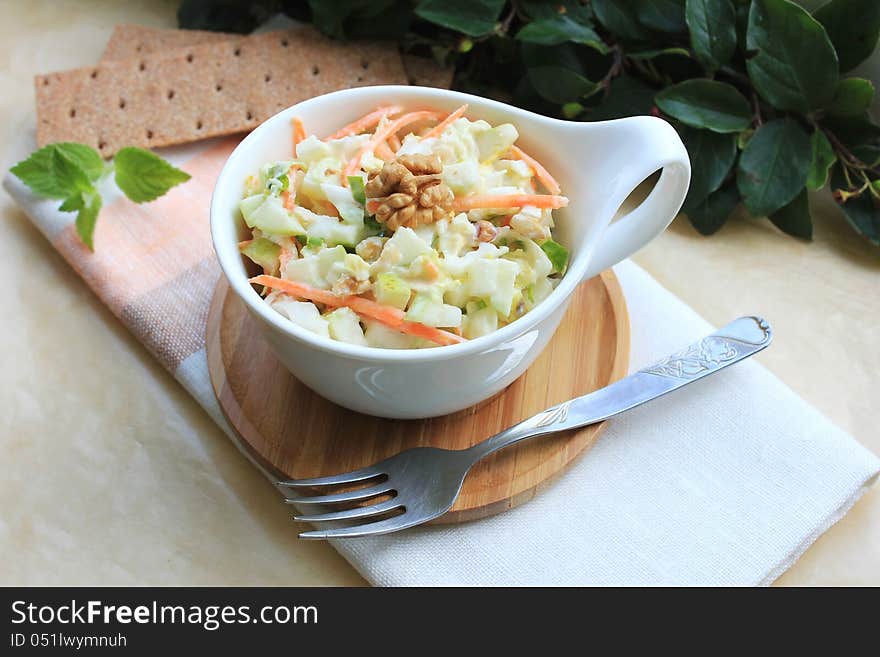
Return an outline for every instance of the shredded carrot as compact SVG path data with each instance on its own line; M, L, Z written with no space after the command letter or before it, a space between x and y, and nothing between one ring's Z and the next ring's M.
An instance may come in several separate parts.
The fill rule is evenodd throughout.
M447 127L459 118L461 118L468 109L468 105L466 103L451 113L442 121L423 136L426 140L428 138L439 137Z
M395 154L386 142L382 142L377 146L375 150L375 154L381 159L387 162L391 161L395 159Z
M382 305L372 300L352 295L341 296L305 284L265 275L261 275L250 279L251 283L279 290L290 295L333 307L346 306L363 317L373 319L401 332L424 338L441 345L447 345L463 342L464 338L449 332L422 324L405 320L405 312L395 307Z
M416 111L405 114L377 130L369 141L361 147L354 157L349 161L343 171L342 180L344 186L348 186L348 177L354 174L360 165L363 155L374 149L391 135L396 133L404 127L416 122L429 119L440 120L442 114L431 110Z
M298 144L306 138L306 134L304 126L301 119L298 117L292 117L293 133L293 153L296 158L297 148Z
M357 120L345 126L331 135L325 138L325 141L334 139L338 139L363 132L368 129L375 127L383 117L389 117L404 111L400 106L393 105L391 106L381 107L369 113Z
M500 225L505 227L510 225L511 220L513 216L514 215L504 215L500 220Z
M520 194L498 195L485 194L487 195L473 195L456 198L453 202L453 209L458 212L465 212L469 210L481 208L515 208L527 206L533 206L539 208L557 209L568 205L568 198L564 196L533 194Z
M396 134L391 134L389 137L387 142L392 152L395 153L401 148L401 142L399 138Z
M250 240L245 240L238 243L238 246L240 250L245 248L249 245L255 240L251 239L248 239Z
M544 167L532 157L527 154L518 147L514 145L510 149L516 157L526 163L532 169L539 180L551 194L558 194L561 190L560 185Z
M282 199L284 208L292 212L296 206L295 200L297 191L297 182L296 173L300 166L299 164L292 164L287 173L288 179L288 188L280 195Z

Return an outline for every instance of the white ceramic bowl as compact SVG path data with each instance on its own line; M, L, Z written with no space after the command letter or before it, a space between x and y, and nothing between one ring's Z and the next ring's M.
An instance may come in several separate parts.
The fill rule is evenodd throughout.
M568 122L545 117L494 101L453 91L407 86L381 86L350 89L313 98L280 112L256 128L231 154L217 181L211 203L211 232L219 263L232 288L261 326L274 352L294 376L321 395L345 407L368 414L396 418L424 418L458 411L492 396L518 378L545 348L565 312L572 292L582 282L633 253L661 232L677 214L689 187L690 167L687 153L675 130L662 119L644 116L597 123ZM393 350L351 345L318 336L296 325L269 307L251 285L237 243L247 236L237 207L244 192L244 180L264 163L291 158L292 116L301 117L309 133L327 135L381 104L397 103L407 109L428 108L451 110L468 102L468 118L483 118L493 124L512 122L521 134L518 144L548 167L570 200L568 208L556 211L555 238L572 250L569 270L550 296L525 316L491 334L461 344L417 350ZM610 224L620 205L637 185L659 169L664 170L652 192L637 209Z

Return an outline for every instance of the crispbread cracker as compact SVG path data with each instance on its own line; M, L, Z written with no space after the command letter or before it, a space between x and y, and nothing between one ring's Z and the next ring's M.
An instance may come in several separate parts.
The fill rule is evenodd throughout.
M305 99L339 89L376 84L407 84L407 76L395 47L375 42L338 43L326 38L308 26L295 29L221 40L195 46L102 62L95 66L35 77L37 101L37 138L40 145L56 141L76 141L94 146L106 158L124 146L158 147L250 130L277 111Z
M165 52L178 48L220 42L241 37L234 34L207 31L166 29L128 24L116 25L102 56L102 60L122 59L144 53ZM443 88L449 88L453 75L453 67L445 67L428 58L406 54L403 58L403 64L410 84Z
M222 42L231 39L242 38L241 35L227 33L196 30L165 29L131 24L122 24L115 27L102 56L101 61L124 59L142 54L167 51L179 48Z

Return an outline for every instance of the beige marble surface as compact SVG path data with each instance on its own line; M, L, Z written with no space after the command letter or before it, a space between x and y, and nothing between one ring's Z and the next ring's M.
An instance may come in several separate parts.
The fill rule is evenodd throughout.
M0 375L0 555L0 584L206 584L301 585L362 584L362 578L326 544L297 541L292 523L273 489L255 472L205 414L109 314L4 193L0 191L0 333L4 344ZM826 196L814 200L822 208L815 243L807 245L780 235L767 223L740 218L711 240L699 237L682 219L635 259L712 322L719 325L742 313L762 313L772 321L778 336L773 348L759 357L767 367L873 451L880 454L877 402L880 366L880 304L877 293L880 254L851 234ZM32 75L96 62L114 24L121 22L173 26L176 1L150 2L0 0L0 153L14 134L32 124ZM779 581L783 584L880 584L880 490L874 488Z

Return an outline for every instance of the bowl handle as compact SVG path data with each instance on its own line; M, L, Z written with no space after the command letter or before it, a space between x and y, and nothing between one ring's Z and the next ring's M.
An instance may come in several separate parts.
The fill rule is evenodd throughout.
M636 252L662 232L672 221L682 206L688 190L691 169L688 153L676 131L669 123L659 118L648 116L641 116L613 121L620 130L621 150L630 154L630 163L638 162L638 166L629 166L621 168L609 195L611 213L616 212L632 191L655 171L662 169L659 180L647 198L636 208L607 227L592 250L592 256L584 280L592 277Z

